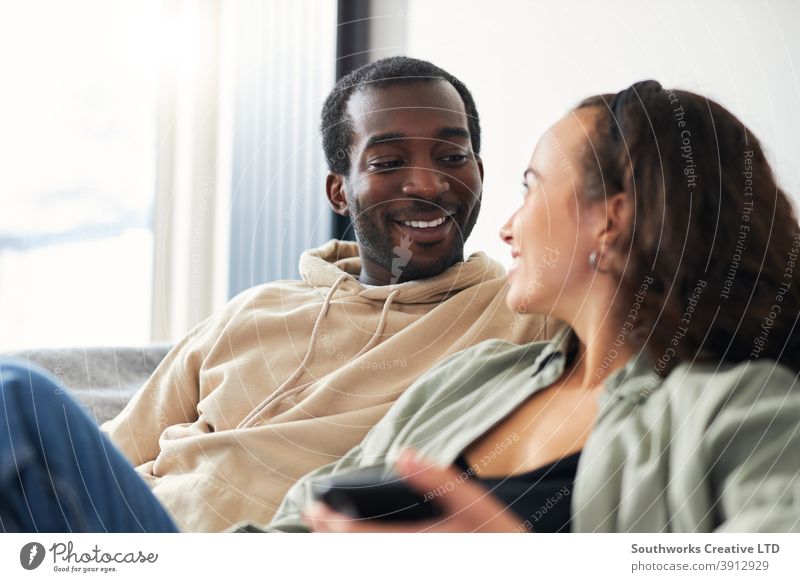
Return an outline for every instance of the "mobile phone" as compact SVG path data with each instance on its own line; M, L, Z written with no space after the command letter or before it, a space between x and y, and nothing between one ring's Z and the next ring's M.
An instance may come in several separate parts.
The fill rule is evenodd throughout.
M313 487L313 496L335 510L350 517L361 519L374 519L386 521L410 521L436 518L444 513L433 499L428 499L410 488L403 478L395 473L386 473L382 467L367 467L316 481Z

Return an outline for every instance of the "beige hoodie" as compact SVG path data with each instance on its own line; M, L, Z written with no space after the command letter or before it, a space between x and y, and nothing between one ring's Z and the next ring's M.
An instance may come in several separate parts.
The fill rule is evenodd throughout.
M101 426L147 481L184 531L221 531L241 521L268 523L288 489L303 475L337 459L358 443L413 381L442 358L492 337L522 343L550 337L545 318L511 313L504 305L505 281L503 268L480 252L429 279L369 288L357 282L360 265L356 243L331 241L318 249L303 253L300 262L301 281L279 281L249 289L232 300L221 313L200 324L170 352L144 386L117 417Z

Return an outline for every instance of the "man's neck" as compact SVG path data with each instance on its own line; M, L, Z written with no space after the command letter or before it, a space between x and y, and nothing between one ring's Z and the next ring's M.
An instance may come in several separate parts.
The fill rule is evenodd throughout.
M408 277L407 263L405 262L392 265L392 269L389 269L360 253L361 263L361 267L358 279L362 284L377 286L383 286L393 284L401 283L413 280L423 280L437 275L446 270L445 268L438 272L419 277ZM463 255L453 265L463 261Z
M362 268L358 277L358 281L364 285L371 286L383 286L397 282L391 280L391 273L386 272L384 273L376 273L367 270L362 267Z

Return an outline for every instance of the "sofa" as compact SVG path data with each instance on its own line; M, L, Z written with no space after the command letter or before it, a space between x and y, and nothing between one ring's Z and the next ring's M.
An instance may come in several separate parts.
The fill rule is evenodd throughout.
M143 347L112 347L45 349L18 351L4 354L45 368L73 395L93 414L99 424L117 415L155 369L170 349L170 344L154 344Z

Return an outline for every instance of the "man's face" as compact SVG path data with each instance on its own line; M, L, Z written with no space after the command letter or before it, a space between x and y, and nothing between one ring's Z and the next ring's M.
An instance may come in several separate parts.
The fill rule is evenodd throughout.
M482 165L472 152L467 120L463 102L454 87L444 80L406 84L355 92L350 99L347 107L353 126L350 173L342 183L347 210L353 222L363 263L362 280L369 282L391 283L434 276L463 259L463 246L477 219L482 191Z

